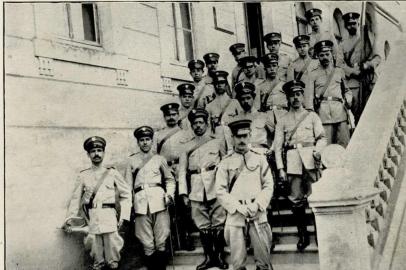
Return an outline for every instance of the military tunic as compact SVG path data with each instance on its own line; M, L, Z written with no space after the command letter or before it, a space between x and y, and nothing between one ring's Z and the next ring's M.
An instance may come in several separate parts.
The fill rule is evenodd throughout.
M126 172L126 180L133 188L133 205L136 216L135 219L135 232L136 236L144 246L144 253L148 256L152 255L156 250L165 251L165 243L170 232L169 215L166 210L165 197L165 193L174 198L175 188L175 180L168 167L165 158L159 155L155 155L150 152L148 153L139 152L130 156L128 160ZM146 161L148 162L140 169L138 168ZM133 179L133 174L137 171L135 179ZM165 180L165 183L162 183L162 176Z
M190 131L191 135L193 132L191 128L190 122L188 119L188 114L191 110L193 108L185 108L185 107L181 105L179 109L179 118L180 122L179 125L182 129L182 130L186 131ZM192 104L191 106L193 106Z
M291 189L291 194L288 198L295 203L301 200L306 194L310 194L311 190L311 182L316 181L315 167L313 155L313 150L320 152L326 144L325 134L322 123L318 115L314 112L303 109L300 111L295 111L291 109L281 120L276 126L274 146L275 150L275 156L277 169L285 169L290 179ZM287 142L289 147L286 153L286 166L284 163L282 157L283 145ZM304 120L300 124L293 136L291 136L293 130L305 113L308 114ZM306 174L310 178L305 178Z
M258 110L260 110L261 101L260 98L259 85L265 80L257 78L255 75L250 78L249 78L245 76L244 77L240 82L247 82L251 83L255 85L255 91L256 97L255 95L253 107L257 109Z
M278 69L278 78L283 81L286 82L287 80L287 72L288 68L292 61L291 57L288 54L281 52L278 53L279 58L278 63L279 68Z
M217 197L220 203L227 211L227 216L225 228L225 238L231 252L231 261L233 265L233 269L241 269L246 266L246 260L247 256L244 232L246 225L254 251L255 261L259 269L266 269L267 258L268 254L264 254L264 242L270 247L272 240L272 233L269 225L267 221L267 208L273 193L273 183L272 174L264 155L258 153L252 150L250 150L244 154L234 152L220 162L216 175L216 189ZM247 225L246 217L236 210L239 205L252 203L257 203L259 207L257 215L253 218L259 223L260 236L255 227L251 220ZM231 191L229 189L230 183L237 171L245 161L246 165L242 169Z
M91 239L91 254L94 260L94 267L103 266L106 263L118 262L120 259L120 251L124 244L123 240L119 235L117 231L117 221L116 210L114 206L116 202L116 190L118 191L121 210L120 215L120 220L130 220L131 198L130 188L118 171L113 168L97 167L93 166L83 171L78 175L77 182L73 195L68 208L66 220L77 216L81 206L81 202L84 192L94 192L98 182L102 177L104 179L93 201L92 207L89 211L89 233L88 238Z
M309 86L310 82L309 81L309 76L310 72L316 68L318 64L318 60L315 60L308 56L305 58L299 57L294 60L288 68L287 75L287 80L290 81L296 79L298 74L301 72L303 72L302 76L301 76L300 80L305 83L304 96L304 107L308 109L314 110L313 103L313 101L314 93L310 91ZM307 67L306 70L303 70L303 69L307 63Z
M224 141L216 138L207 131L203 136L195 136L188 144L185 152L181 154L179 168L179 194L188 196L191 201L192 213L192 217L197 227L201 230L224 225L225 215L224 209L218 203L216 199L215 188L215 169L219 162L226 152ZM206 142L199 147L189 155L188 152L202 141ZM190 192L188 191L187 174L190 176Z
M258 85L259 90L261 103L264 108L268 111L272 111L272 116L275 124L278 121L280 117L286 113L288 106L287 98L285 93L282 89L284 82L280 81L278 78L273 81L267 79Z
M195 99L193 107L205 108L207 104L208 104L214 99L215 95L214 87L211 83L207 83L207 76L197 83L195 82L193 83L195 87L195 91L194 95Z
M231 85L233 90L235 86L239 81L241 81L240 77L241 78L245 75L241 66L239 65L238 65L234 67L231 74ZM235 98L235 94L233 91L233 96L231 97Z
M318 113L325 129L328 143L338 143L344 147L348 144L350 137L349 129L347 123L347 113L344 102L344 97L350 105L352 101L352 93L345 85L345 76L344 71L340 68L323 68L319 63L318 67L311 72L309 82L309 88L312 93L313 91L316 98L322 98L322 99ZM334 71L334 75L326 91L322 93L331 71ZM341 87L345 87L343 91ZM344 96L342 95L344 91Z

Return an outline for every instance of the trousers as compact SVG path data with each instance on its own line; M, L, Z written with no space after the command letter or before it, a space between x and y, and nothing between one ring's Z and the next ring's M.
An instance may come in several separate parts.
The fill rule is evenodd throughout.
M199 230L207 229L215 227L224 225L226 217L226 213L224 209L216 199L207 201L206 199L204 202L192 201L191 200L192 218L195 224Z
M115 262L120 262L120 252L124 245L124 241L116 230L115 232L100 234L90 234L86 237L85 241L85 245L90 247L90 254L94 261L93 266L94 268L101 267L107 263L108 264Z
M348 127L347 121L343 121L341 122L329 124L323 124L326 136L327 144L338 144L344 147L344 148L348 145L350 138L350 131Z

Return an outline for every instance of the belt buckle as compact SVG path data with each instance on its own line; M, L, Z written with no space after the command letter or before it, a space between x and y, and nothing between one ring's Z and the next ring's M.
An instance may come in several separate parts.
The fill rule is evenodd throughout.
M296 148L298 149L303 148L303 146L300 142L299 144L296 144Z
M275 105L273 105L272 108L273 111L277 110L279 108Z
M333 101L333 97L330 96L328 97L327 98L328 101Z

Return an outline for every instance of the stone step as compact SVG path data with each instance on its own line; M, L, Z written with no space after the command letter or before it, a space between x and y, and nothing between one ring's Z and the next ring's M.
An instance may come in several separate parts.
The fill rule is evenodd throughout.
M276 264L318 264L318 250L317 246L312 242L302 253L297 252L296 244L285 244L277 245L271 255L272 262ZM200 263L204 259L202 247L198 247L193 251L176 251L175 256L173 261L174 265L196 265ZM252 255L248 255L248 264L254 264L254 259ZM225 250L227 254L229 254L229 250L226 246ZM229 257L227 255L227 261L229 261Z
M319 265L317 264L274 264L273 262L273 268L279 270L293 270L291 269L298 270L319 270ZM171 265L167 267L167 270L194 270L196 269L196 265L177 265L173 266ZM255 270L256 266L253 264L248 264L247 266L247 270ZM218 268L211 268L208 270L218 270ZM232 266L231 266L227 269L230 270L234 270Z

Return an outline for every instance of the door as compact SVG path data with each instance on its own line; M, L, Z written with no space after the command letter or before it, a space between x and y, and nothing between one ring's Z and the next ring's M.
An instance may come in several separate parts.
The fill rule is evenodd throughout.
M245 8L247 36L248 45L247 43L248 53L253 56L259 57L265 54L265 50L263 40L263 27L262 22L261 3L244 3Z

